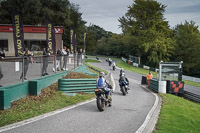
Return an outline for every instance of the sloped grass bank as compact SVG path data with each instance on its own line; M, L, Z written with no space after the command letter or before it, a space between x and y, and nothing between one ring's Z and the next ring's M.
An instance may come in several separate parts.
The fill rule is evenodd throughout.
M0 113L0 127L17 122L43 114L49 112L68 106L74 104L88 100L93 98L96 96L93 94L78 94L74 96L63 95L61 91L57 91L57 83L55 83L44 89L43 88L41 94L37 96L28 96L12 103L12 107L10 109L6 110L1 110ZM76 78L74 79L81 78L94 78L93 76L89 76L81 73L76 73L72 72L74 73L69 73L65 78Z
M100 61L91 59L85 59L85 62L89 62L96 63L100 63Z
M101 62L96 60L90 59L85 59L85 65L89 66L96 69L97 70L104 72L106 74L108 74L108 72L100 68L90 65L88 62L95 63L99 63ZM94 71L90 69L93 73Z
M197 104L179 97L169 94L161 94L162 100L163 100L162 107L157 124L154 133L200 133L200 104Z
M124 62L120 59L117 60L120 61L120 62L116 64L118 67L123 68L126 70L134 72L141 74L146 75L148 74L149 70L148 70L141 68L136 67L128 64ZM155 79L157 77L157 73L155 72L153 72L151 71Z

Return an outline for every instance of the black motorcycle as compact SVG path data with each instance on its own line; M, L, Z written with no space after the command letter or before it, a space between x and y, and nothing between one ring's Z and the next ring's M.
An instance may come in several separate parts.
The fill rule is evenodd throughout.
M129 94L128 93L128 86L126 82L124 81L123 80L120 84L121 91L123 95Z
M114 71L115 71L116 67L115 65L112 66L113 70Z
M109 60L108 62L110 67L112 63L112 61Z
M104 89L106 88L98 88L100 89L95 89L96 98L97 100L96 101L98 110L100 111L104 111L106 106L109 104L110 107L111 105L111 95L112 95L111 93L109 98L106 94L107 92L108 91ZM109 92L112 93L112 91Z

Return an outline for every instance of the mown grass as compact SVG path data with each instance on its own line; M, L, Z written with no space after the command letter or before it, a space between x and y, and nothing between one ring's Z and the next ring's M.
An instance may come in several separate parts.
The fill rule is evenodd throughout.
M100 61L91 59L85 59L85 62L89 62L96 63L100 63Z
M200 133L200 104L197 104L179 97L169 94L161 94L162 100L163 100L162 107L159 117L154 133Z
M89 59L85 59L85 64L96 69L105 73L105 74L109 74L108 73L107 71L102 69L89 64L88 62L95 63L99 63L101 61L95 62L98 60Z
M200 87L200 83L191 81L186 80L182 80L186 83L185 84L193 86Z
M6 110L1 110L0 113L0 127L17 122L43 114L49 112L65 107L71 105L87 100L94 98L96 96L93 94L83 94L81 93L74 96L63 95L62 92L58 91L57 90L57 83L55 83L50 86L46 88L43 89L41 94L38 96L28 96L12 103L12 107L10 109ZM66 78L95 78L93 77L88 77L87 75L81 74L75 74L73 73L68 75L67 74Z
M126 70L130 71L144 75L147 75L149 71L150 70L142 69L144 68L140 68L133 66L132 66L126 63L120 59L117 60L120 61L116 64L118 67L123 68ZM152 73L154 78L157 78L157 73L156 72L152 72L151 70L151 74Z

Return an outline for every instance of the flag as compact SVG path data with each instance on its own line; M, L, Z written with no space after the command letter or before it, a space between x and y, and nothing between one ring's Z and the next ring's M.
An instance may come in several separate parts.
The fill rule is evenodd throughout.
M86 46L86 39L87 33L85 31L84 36L84 44L83 51L85 54Z
M13 37L15 52L15 56L25 55L24 54L24 40L23 25L22 20L19 12L13 9L12 12L12 16L13 32Z
M46 37L47 47L49 47L51 55L52 54L56 54L56 43L55 38L54 27L52 23L48 20L46 20Z
M71 26L70 28L70 45L71 53L75 53L75 47L76 43L75 38L75 33L73 28Z
M74 53L78 52L77 51L77 42L76 33L74 31L74 40L75 38L74 43L75 41L74 46Z

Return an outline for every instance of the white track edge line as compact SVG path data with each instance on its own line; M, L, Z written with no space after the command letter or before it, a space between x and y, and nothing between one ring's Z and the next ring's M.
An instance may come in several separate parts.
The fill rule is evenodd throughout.
M150 120L155 110L158 105L159 98L158 97L155 93L153 93L147 89L146 89L147 88L141 85L142 87L150 92L156 97L156 99L153 106L147 115L144 122L143 123L140 127L135 133L142 133Z
M41 115L25 120L23 120L23 121L8 125L0 128L0 132L2 132L10 130L15 128L20 127L33 122L46 118L50 116L51 116L61 113L65 111L70 110L79 106L92 102L96 100L96 98L93 98L95 99L85 101L85 102L78 103L74 105L69 106L61 109L57 110Z

